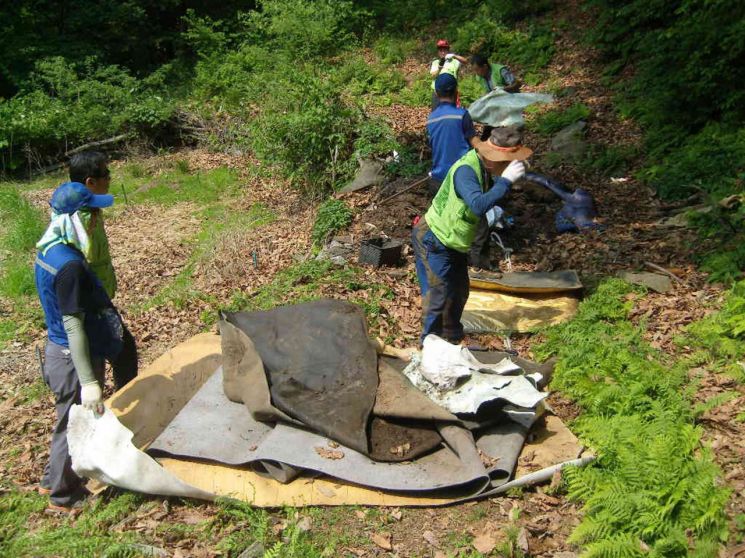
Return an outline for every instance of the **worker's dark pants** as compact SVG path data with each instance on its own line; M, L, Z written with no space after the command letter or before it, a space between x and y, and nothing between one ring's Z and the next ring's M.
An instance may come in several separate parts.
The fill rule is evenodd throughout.
M442 185L442 181L430 176L427 183L429 200L431 201L436 195Z
M51 491L50 499L53 504L61 506L70 506L87 495L83 481L72 469L67 440L67 426L70 409L75 404L80 404L80 384L68 349L49 340L46 346L43 373L44 381L54 394L57 417L57 422L52 434L49 460L44 471L41 486ZM99 383L103 386L104 362L100 359L92 359L93 368Z
M468 255L469 265L487 270L491 268L490 257L490 231L486 217L481 217Z
M117 358L111 361L114 383L117 391L137 376L138 370L138 354L135 339L124 323L122 323L123 329L123 347Z
M461 319L469 293L469 280L466 254L445 247L429 228L423 217L412 231L412 240L416 261L416 269L422 295L423 317L423 329L420 342L429 334L435 334L451 342L456 343L462 340L464 335Z

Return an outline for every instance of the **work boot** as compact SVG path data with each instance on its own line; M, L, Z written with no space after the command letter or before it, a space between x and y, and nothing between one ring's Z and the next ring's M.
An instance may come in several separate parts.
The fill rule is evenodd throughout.
M57 505L50 502L44 512L47 515L58 517L75 517L83 511L85 503L85 497L74 502L68 506Z

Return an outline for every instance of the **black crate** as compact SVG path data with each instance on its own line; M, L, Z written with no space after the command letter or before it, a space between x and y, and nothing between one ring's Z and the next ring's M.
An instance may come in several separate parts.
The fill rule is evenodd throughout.
M371 265L375 267L380 267L385 265L392 266L398 265L401 256L402 244L400 241L382 238L375 238L373 239L363 240L361 243L359 257L359 263Z

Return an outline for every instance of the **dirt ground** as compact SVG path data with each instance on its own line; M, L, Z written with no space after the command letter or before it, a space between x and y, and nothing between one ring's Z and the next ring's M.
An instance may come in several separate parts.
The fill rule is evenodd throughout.
M551 171L551 175L571 187L583 187L593 194L606 229L577 235L556 235L552 218L560 204L543 198L528 188L516 188L505 208L515 219L515 229L505 240L516 250L511 260L515 270L576 269L587 285L623 270L649 270L646 261L673 271L679 279L668 294L650 294L636 301L632 318L645 321L651 345L668 352L674 348L673 339L688 324L716 308L723 287L707 283L704 275L696 270L691 254L699 239L689 230L662 228L656 223L670 211L629 173L615 180L584 174L567 164ZM106 223L119 281L118 304L138 341L142 366L203 328L199 314L209 306L197 301L187 307L162 306L136 313L125 311L151 298L187 264L190 253L189 239L197 226L192 206L181 203L164 210L148 206L131 206ZM577 550L565 541L580 519L578 505L547 493L546 486L517 495L442 509L381 510L379 524L371 523L364 512L348 510L335 528L373 534L382 525L391 536L391 552L374 543L347 549L350 555L444 556L448 534L469 533L478 538L500 532L500 528L514 520L531 556L571 558ZM210 262L196 269L194 285L225 301L234 288L250 292L270 281L274 273L309 253L314 207L296 193L287 193L283 184L253 178L245 187L244 207L260 201L277 214L276 220L217 247ZM0 482L30 491L36 486L48 455L47 445L54 419L52 402L48 394L28 404L24 395L39 378L39 365L35 351L43 342L42 330L33 343L13 343L0 354ZM610 92L597 84L598 66L595 55L558 28L560 41L548 74L576 91L571 97L558 99L559 106L581 101L592 109L587 139L600 144L641 144L641 134L631 122L619 120L612 108ZM745 508L745 424L734 419L745 403L745 388L733 381L700 368L701 385L695 399L703 401L726 391L737 390L740 396L704 415L699 422L733 493L729 506L732 516ZM382 234L407 241L412 219L427 208L424 184L381 206L381 189L353 193L344 198L355 210L354 222L344 234L357 241ZM393 330L372 332L394 338L397 346L411 346L418 335L420 311L411 251L405 248L405 265L395 269L370 270L368 280L388 286L395 296L380 303L396 325ZM396 105L378 111L393 119L397 133L419 138L428 110ZM194 171L227 164L241 172L254 163L250 158L225 156L197 150L179 153ZM160 541L154 527L144 527L173 556L187 547L191 556L214 556L210 540ZM188 511L206 517L216 512L212 504L201 504L194 508L174 501L159 518L176 523ZM550 402L565 421L576 416L577 410L557 393ZM532 336L513 336L512 343L522 357L531 358ZM540 154L547 150L547 139L529 135L526 143L536 151L536 170L540 172ZM503 348L501 338L483 338L479 341L493 348ZM243 265L256 250L262 255L258 266ZM386 186L385 196L405 187L404 181ZM34 192L33 201L42 205L49 191ZM420 71L420 65L407 62L402 71ZM507 269L495 249L495 264ZM231 267L216 262L233 262Z

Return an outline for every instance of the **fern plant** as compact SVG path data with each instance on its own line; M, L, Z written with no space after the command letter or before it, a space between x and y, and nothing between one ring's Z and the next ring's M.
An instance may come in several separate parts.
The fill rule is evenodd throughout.
M599 457L590 467L566 470L566 481L569 498L583 502L584 519L571 536L571 541L584 547L584 557L610 558L644 556L682 556L716 546L727 534L724 507L730 493L717 482L720 472L708 450L701 448L702 430L694 424L695 414L686 392L687 382L686 368L682 364L668 361L644 341L642 328L629 322L627 318L634 296L631 286L619 280L601 282L597 292L583 302L575 319L547 331L547 341L537 350L540 357L555 355L559 358L552 386L577 402L583 411L573 426L584 442L595 450Z

